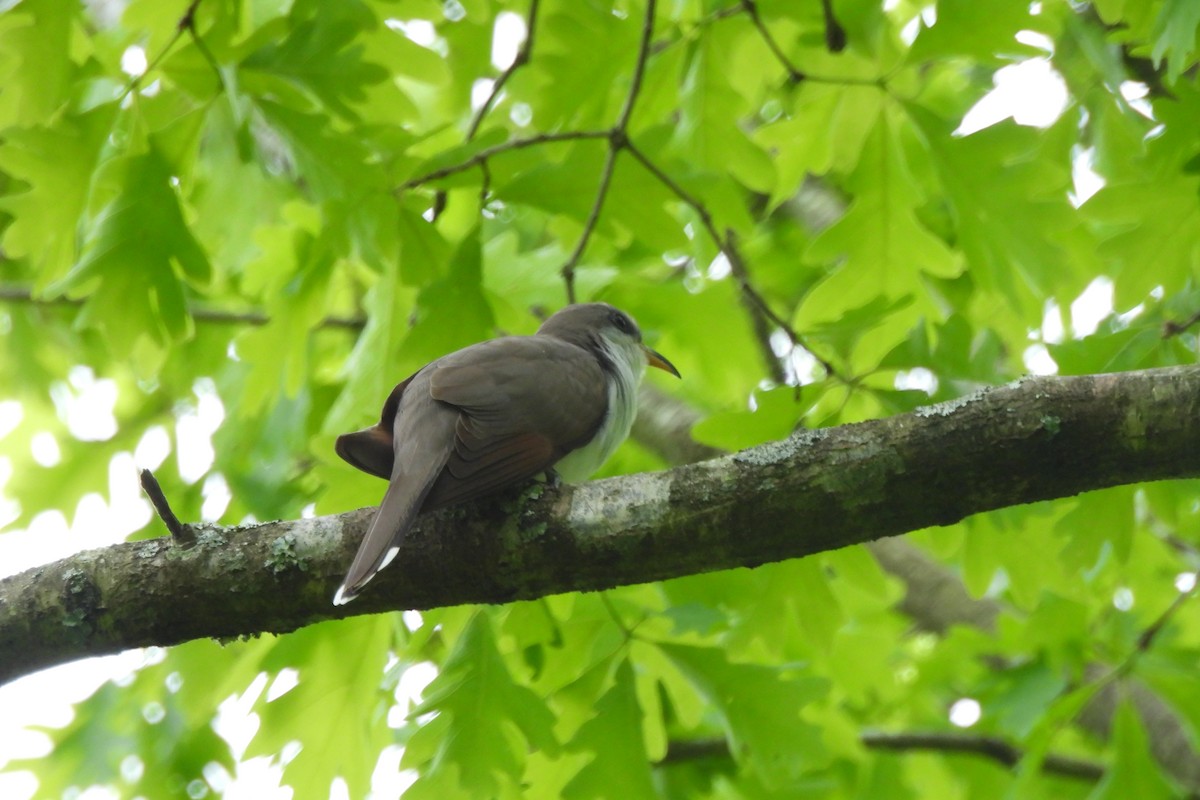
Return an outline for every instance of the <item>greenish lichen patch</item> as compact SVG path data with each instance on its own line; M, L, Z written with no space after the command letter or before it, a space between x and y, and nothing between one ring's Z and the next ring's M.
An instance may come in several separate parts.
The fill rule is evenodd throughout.
M293 533L289 532L273 540L270 545L270 551L265 564L276 574L295 568L306 572L309 566L308 559L300 555L297 549L296 537Z
M1041 428L1053 436L1061 431L1061 419L1057 416L1050 414L1043 414L1040 419Z

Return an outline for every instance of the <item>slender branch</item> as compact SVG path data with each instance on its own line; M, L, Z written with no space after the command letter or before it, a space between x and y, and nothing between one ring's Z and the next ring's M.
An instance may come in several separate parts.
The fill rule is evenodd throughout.
M578 241L560 271L563 278L569 303L575 303L574 273L577 265L595 229L609 190L618 155L628 142L628 125L643 84L646 67L651 50L656 10L656 0L647 0L638 52L629 89L617 120L609 135L609 147L598 184L596 196Z
M1168 320L1163 323L1163 338L1170 338L1181 334L1193 326L1200 321L1200 311L1198 311L1181 321Z
M847 43L847 33L836 17L832 5L832 0L822 0L822 7L825 29L825 40L827 49L831 52L836 53L842 52L845 48Z
M191 307L188 312L195 321L219 324L234 324L254 326L264 326L270 322L270 317L262 311L255 310L241 311L230 311L200 307ZM58 306L77 309L85 304L87 298L72 298L64 296L49 298L34 298L31 288L23 286L0 285L0 302L26 303L49 307ZM331 316L323 319L316 325L316 329L336 329L352 331L359 331L365 326L366 320L362 318Z
M513 61L496 79L488 96L473 118L468 128L466 141L472 141L485 117L490 111L506 84L516 70L528 63L530 59L534 41L540 0L531 0L529 10L526 19L526 36Z
M395 190L399 193L444 178L464 172L481 165L493 157L509 152L551 143L609 138L612 133L608 130L593 130L589 131L571 131L556 133L544 133L521 139L515 139L481 150L469 158L461 162L437 169L406 181Z
M858 739L867 749L902 752L915 751L935 751L950 754L969 754L988 758L1011 768L1017 767L1024 755L1021 749L999 737L952 732L903 732L897 733L863 732ZM732 756L726 739L715 737L707 739L670 741L666 755L656 765L663 766L707 759L727 759ZM1042 760L1042 770L1046 773L1093 782L1102 780L1106 767L1099 762L1051 753Z
M630 140L624 148L668 189L697 214L705 230L730 263L731 272L738 283L743 303L748 309L764 361L775 381L781 384L786 382L787 376L780 360L775 354L770 341L771 332L768 322L774 324L787 335L793 346L802 348L821 364L828 377L837 374L831 363L814 352L788 323L776 314L751 284L745 262L737 245L736 237L731 230L722 236L705 204L685 189L652 161Z
M610 186L620 148L611 144L607 151L594 201L577 242L560 270L565 284L568 304L574 304L576 300L574 281L575 269L588 243L597 223Z
M761 19L755 0L742 0L742 6L765 42L776 58L788 73L790 79L794 84L804 81L808 76L789 59Z

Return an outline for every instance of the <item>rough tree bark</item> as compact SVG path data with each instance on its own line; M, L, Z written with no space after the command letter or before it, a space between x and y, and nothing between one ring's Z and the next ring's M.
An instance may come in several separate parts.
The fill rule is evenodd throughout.
M392 566L355 603L336 609L329 600L371 516L370 508L322 518L232 528L206 527L189 549L164 538L92 550L0 581L0 682L67 660L145 645L169 645L197 638L284 632L330 618L388 610L525 599L572 590L590 590L792 558L957 521L973 513L1127 483L1197 476L1200 467L1200 366L1107 375L1033 378L892 418L797 434L781 441L676 469L552 489L540 486L423 517Z

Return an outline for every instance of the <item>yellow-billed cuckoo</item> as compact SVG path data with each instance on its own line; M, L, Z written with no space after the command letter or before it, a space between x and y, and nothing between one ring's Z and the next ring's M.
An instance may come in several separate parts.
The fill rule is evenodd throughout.
M510 336L479 343L437 359L396 386L385 403L378 425L337 438L336 453L356 468L389 480L388 490L333 601L338 605L348 602L396 555L403 539L419 512L469 500L552 470L567 481L585 480L607 459L628 434L636 412L636 391L647 364L680 375L669 361L643 344L640 330L630 316L608 304L592 303L569 306L549 317L533 336Z

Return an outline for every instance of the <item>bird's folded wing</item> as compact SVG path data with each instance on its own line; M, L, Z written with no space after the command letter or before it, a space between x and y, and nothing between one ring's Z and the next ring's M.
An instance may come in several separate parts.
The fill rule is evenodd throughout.
M593 355L571 344L547 337L513 337L482 343L440 359L430 377L430 394L434 399L460 409L453 450L444 470L426 500L427 508L465 501L504 486L527 480L548 469L570 451L590 441L607 413L607 389L603 373Z

